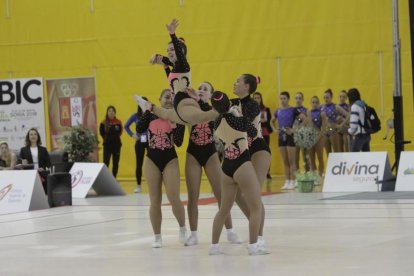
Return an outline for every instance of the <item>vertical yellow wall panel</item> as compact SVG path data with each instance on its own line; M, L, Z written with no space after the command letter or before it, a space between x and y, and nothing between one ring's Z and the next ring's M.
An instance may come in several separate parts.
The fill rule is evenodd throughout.
M138 93L148 96L152 101L157 102L160 91L168 85L162 69L148 65L148 58L154 53L164 53L169 39L164 25L172 18L177 17L182 21L177 33L187 41L194 86L205 80L211 81L217 89L232 93L232 85L239 74L247 72L260 75L263 81L258 89L263 93L265 102L274 110L278 105L278 86L280 81L281 89L294 93L301 90L305 95L307 104L312 95L322 96L323 91L331 87L337 100L339 90L356 87L360 89L365 100L384 114L383 122L391 116L393 80L392 47L391 0L183 0L184 5L180 6L179 0L50 0L10 0L10 17L6 18L5 0L0 2L0 78L40 76L46 78L96 75L98 102L98 119L102 120L107 106L113 103L118 109L118 117L124 121L137 109L131 95ZM405 131L407 139L414 139L414 124L409 34L408 1L400 1L400 25L402 44L402 55ZM121 158L120 177L133 177L135 158L133 154L133 141L124 134ZM388 150L391 154L394 148L391 142L382 140L382 134L374 135L373 150ZM281 173L282 167L274 135L271 140L273 153L272 172ZM384 99L380 94L379 52L382 52L382 80ZM178 150L182 172L186 144ZM280 58L280 80L278 80L276 58Z

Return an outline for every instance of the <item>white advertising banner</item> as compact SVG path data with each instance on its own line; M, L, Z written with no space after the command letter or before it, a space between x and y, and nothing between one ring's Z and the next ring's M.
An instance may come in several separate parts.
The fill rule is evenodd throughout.
M9 145L9 149L18 150L24 146L25 137L29 128L35 128L39 131L44 146L46 142L45 129L44 98L43 93L43 82L42 78L23 78L21 79L16 79L0 80L0 141L6 141Z
M93 188L98 195L126 195L119 184L113 176L108 169L105 164L101 163L80 163L75 163L71 169L70 173L72 177L72 198L86 198L90 189Z
M391 171L387 153L385 152L357 152L355 153L330 153L326 170L324 183L323 192L357 192L378 191L376 180L381 180L391 178Z
M398 171L396 184L395 191L414 191L414 152L410 151L412 152L401 152Z
M48 202L42 186L40 178L36 170L8 170L6 171L0 171L0 214L14 213L49 208Z

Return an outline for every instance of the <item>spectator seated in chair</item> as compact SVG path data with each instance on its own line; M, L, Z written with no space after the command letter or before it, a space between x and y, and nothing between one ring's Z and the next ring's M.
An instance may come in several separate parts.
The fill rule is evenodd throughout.
M16 163L16 154L12 151L9 148L7 142L3 141L0 141L0 170L11 170L15 167Z
M16 168L23 169L37 169L42 181L43 187L46 193L47 185L46 180L48 175L50 171L51 164L49 154L46 148L41 146L41 140L40 136L38 132L35 128L31 128L28 132L26 136L25 143L25 147L21 148L18 161Z

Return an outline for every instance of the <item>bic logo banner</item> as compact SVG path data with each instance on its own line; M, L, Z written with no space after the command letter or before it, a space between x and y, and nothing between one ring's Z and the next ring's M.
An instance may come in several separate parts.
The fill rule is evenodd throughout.
M0 80L0 105L9 105L15 103L18 105L25 101L25 102L34 104L38 103L42 101L42 97L36 93L36 90L42 89L42 81L39 79L28 79L26 80Z
M377 191L376 179L381 180L391 177L391 172L388 157L386 152L371 152L369 153L332 153L329 155L327 168L326 171L323 192L352 192Z
M4 140L8 143L10 148L16 150L20 149L24 144L24 140L28 130L32 127L36 127L44 141L48 141L45 131L44 99L43 90L43 82L42 78L23 78L21 79L14 79L0 80L0 140Z
M396 185L396 191L414 191L414 152L402 152L401 155L400 159Z

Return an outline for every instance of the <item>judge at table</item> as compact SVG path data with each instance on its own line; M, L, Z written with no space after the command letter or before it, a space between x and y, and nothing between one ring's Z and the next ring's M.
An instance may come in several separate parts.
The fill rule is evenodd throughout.
M46 193L46 180L49 168L51 167L51 164L49 154L46 148L41 145L41 139L39 133L36 128L31 128L28 132L26 136L25 143L25 147L21 148L18 163L20 167L24 169L37 169L42 179L42 183Z

